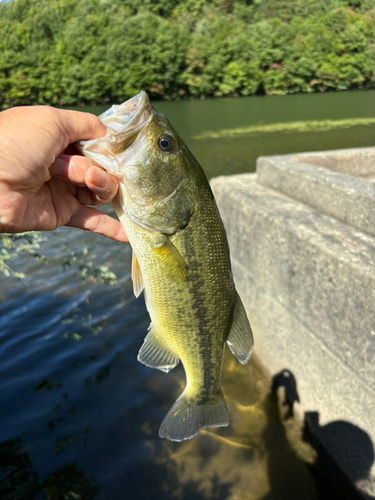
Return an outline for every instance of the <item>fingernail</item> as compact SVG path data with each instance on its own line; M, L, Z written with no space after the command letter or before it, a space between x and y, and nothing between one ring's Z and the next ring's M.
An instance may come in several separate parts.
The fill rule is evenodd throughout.
M94 194L93 196L96 201L98 205L104 206L104 205L109 201L104 198L99 196L100 195Z
M107 174L102 170L98 169L95 169L94 171L93 169L91 181L96 187L103 188L107 186L108 180Z
M50 172L53 176L63 178L65 179L68 166L68 162L65 156L66 155L62 155L57 157L51 165L50 168Z

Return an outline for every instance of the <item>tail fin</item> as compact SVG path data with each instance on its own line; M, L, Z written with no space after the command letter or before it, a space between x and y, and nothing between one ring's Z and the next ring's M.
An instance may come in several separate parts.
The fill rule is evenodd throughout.
M199 428L228 426L229 422L229 415L223 395L221 391L212 400L199 404L187 398L184 391L171 408L162 423L159 432L159 436L174 441L181 441L190 439L198 434Z

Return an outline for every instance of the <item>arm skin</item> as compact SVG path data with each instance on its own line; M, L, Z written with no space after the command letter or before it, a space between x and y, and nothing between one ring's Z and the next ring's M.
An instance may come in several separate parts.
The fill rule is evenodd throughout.
M64 225L92 231L122 242L128 241L120 222L87 205L101 206L112 200L117 193L118 183L116 179L96 166L94 162L78 154L73 145L76 141L94 139L105 135L106 128L97 117L88 113L56 109L48 106L15 107L0 113L0 232L16 233L35 230L42 231L50 231Z

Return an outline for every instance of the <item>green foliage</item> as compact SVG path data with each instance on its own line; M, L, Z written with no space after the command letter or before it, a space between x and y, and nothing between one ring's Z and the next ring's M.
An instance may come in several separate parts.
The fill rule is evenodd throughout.
M102 284L113 285L116 283L116 275L110 270L108 266L96 265L91 261L87 260L88 252L87 246L77 252L72 249L64 259L62 265L64 270L73 263L78 264L79 275L81 279L87 281L87 282L96 281Z
M123 101L143 88L154 98L172 99L191 96L195 97L237 95L250 95L256 93L278 94L374 87L375 0L13 0L0 3L0 108L24 104L77 105Z
M29 254L43 262L47 261L46 257L38 251L40 248L40 243L46 240L44 239L39 232L24 232L26 233L14 234L4 233L1 235L0 248L0 272L7 277L12 276L21 279L25 277L24 273L15 271L4 262L16 257L21 253L25 253Z

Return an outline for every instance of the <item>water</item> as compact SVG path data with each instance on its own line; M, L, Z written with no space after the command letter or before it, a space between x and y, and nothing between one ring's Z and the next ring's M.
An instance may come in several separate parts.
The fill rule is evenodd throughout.
M275 402L269 392L269 384L256 362L244 368L227 351L223 373L223 386L232 420L231 428L205 431L199 438L180 444L158 439L158 429L162 419L185 383L181 365L168 375L145 367L136 361L137 352L145 335L149 319L142 299L134 300L129 274L131 253L128 246L105 240L99 236L62 228L49 237L43 248L49 262L43 265L23 259L15 263L28 273L23 282L3 280L1 311L1 351L0 370L1 392L0 463L2 471L0 494L1 499L64 499L85 498L109 499L236 498L239 494L249 499L263 498L271 491L274 498L312 498L319 498L314 480L303 460L311 461L314 457L305 445L301 445L295 435L297 428L294 423L286 430L280 423ZM63 273L61 265L65 256L73 250L77 251L84 245L90 247L90 260L108 262L121 279L115 286L87 285L77 277L77 267L72 266ZM284 478L282 485L278 484L280 477Z
M344 92L317 94L305 94L282 96L255 96L250 98L198 100L171 102L155 101L154 106L164 113L197 157L209 178L221 175L227 175L254 171L258 156L355 147L365 147L374 145L375 124L344 129L333 129L327 132L283 132L246 135L233 138L203 139L197 140L192 138L208 132L245 127L251 125L264 125L276 123L323 120L334 120L364 118L375 118L375 91L364 91L360 92ZM83 109L99 114L109 106L98 106L93 108L88 107Z
M136 356L145 335L149 321L142 297L134 299L130 277L131 252L128 246L68 227L48 234L42 249L49 261L45 264L25 256L11 263L13 268L26 273L26 279L3 278L0 300L0 498L5 499L92 499L100 500L145 499L308 499L329 498L330 488L326 483L322 492L321 481L312 467L316 457L313 450L302 441L299 427L293 419L280 423L280 408L256 357L245 367L240 366L230 353L226 351L223 372L223 388L231 418L231 427L206 430L198 438L179 444L159 439L157 432L163 417L184 386L184 374L180 366L167 375L137 363ZM372 145L374 125L325 132L272 133L217 139L192 139L205 132L270 123L365 117L375 117L374 92L349 93L154 103L167 115L201 162L209 177L253 170L258 155ZM114 286L79 280L79 261L63 271L62 264L67 255L80 252L84 246L90 250L86 259L96 264L108 264L119 278Z

